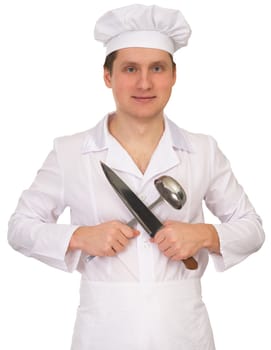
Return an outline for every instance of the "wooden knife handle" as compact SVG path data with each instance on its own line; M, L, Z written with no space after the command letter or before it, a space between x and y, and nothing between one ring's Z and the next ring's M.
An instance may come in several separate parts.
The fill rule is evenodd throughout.
M190 257L184 260L182 260L185 265L187 269L194 270L198 268L198 264L196 260L192 257Z

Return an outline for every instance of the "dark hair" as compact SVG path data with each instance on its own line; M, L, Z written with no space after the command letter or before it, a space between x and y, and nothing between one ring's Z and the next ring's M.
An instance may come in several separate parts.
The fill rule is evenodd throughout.
M118 50L114 51L108 55L106 56L105 61L103 66L105 70L106 68L110 73L110 75L112 75L113 67L113 63L115 60L117 56L118 51L116 51Z
M105 61L103 66L105 70L106 68L110 73L111 76L112 74L113 68L113 64L117 56L118 50L114 51L105 57ZM173 56L169 53L170 58L171 58L173 69L174 71L176 68L176 63L174 61Z

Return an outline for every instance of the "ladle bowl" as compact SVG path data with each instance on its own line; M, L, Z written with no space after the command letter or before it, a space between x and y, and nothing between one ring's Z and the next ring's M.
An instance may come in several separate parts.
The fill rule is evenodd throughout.
M173 178L169 176L165 175L158 178L154 181L155 186L157 189L161 197L168 203L176 209L181 209L185 203L186 201L186 194L184 190L180 184Z

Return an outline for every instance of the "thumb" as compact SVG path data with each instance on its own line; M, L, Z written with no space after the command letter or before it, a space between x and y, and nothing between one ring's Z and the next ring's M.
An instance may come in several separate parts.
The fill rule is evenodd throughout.
M133 229L133 237L136 237L140 235L140 231Z

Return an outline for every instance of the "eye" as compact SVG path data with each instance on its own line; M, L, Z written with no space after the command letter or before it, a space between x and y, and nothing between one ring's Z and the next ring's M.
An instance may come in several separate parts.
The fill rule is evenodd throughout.
M154 71L152 72L161 72L163 69L164 68L160 65L155 65L157 66L153 66L152 70Z
M129 66L124 69L129 73L131 73L136 72L136 68L132 66Z

